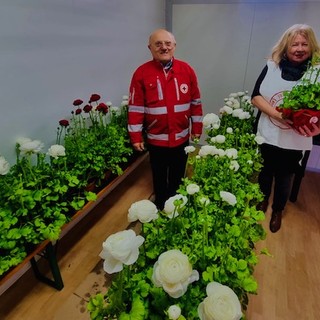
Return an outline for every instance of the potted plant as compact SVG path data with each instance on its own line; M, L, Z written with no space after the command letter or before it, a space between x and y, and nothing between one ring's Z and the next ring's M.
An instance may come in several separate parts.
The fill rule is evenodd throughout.
M293 87L291 91L284 92L283 103L276 109L281 112L282 112L284 117L292 121L293 127L297 128L306 125L310 128L312 128L312 123L318 123L320 116L320 81L319 83L320 67L318 59L312 63L300 81Z

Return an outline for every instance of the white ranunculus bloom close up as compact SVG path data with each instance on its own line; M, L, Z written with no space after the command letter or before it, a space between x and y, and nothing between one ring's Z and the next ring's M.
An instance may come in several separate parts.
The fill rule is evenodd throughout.
M104 261L103 267L106 272L110 274L118 272L123 269L123 264L127 265L131 265L135 263L138 258L139 254L139 248L143 243L145 239L139 235L137 236L133 230L129 229L129 230L120 231L110 236L104 241L102 245L103 249L99 255Z
M24 137L19 137L18 139L17 137L16 143L19 145L21 145L27 142L31 142L32 140L32 139Z
M221 197L223 201L227 202L229 205L234 206L237 202L236 198L232 193L224 191L220 191L220 197Z
M256 135L254 139L255 140L257 144L262 145L260 144L264 143L265 140L264 137L260 136L261 135Z
M220 113L222 114L226 113L227 114L231 114L233 113L233 109L229 106L226 105L221 108L220 109Z
M188 200L187 197L180 194L176 194L176 195L169 198L165 203L163 211L164 211L167 216L167 217L171 218L175 217L179 215L178 210L180 208L184 207Z
M213 113L209 113L204 116L202 121L203 125L205 128L209 128L213 126L214 125L219 125L218 128L220 125L220 120L219 116Z
M29 154L34 154L38 153L43 149L44 145L41 141L37 140L31 140L33 141L28 141L24 143L20 144L19 150L20 150L22 155Z
M8 161L2 156L0 156L0 175L6 175L10 170L10 165Z
M235 160L231 160L230 165L230 169L236 172L238 171L239 167L240 167L238 162Z
M192 183L190 184L186 187L187 194L188 193L190 195L194 195L194 194L199 192L200 188L197 184Z
M184 149L185 153L188 154L193 152L197 149L193 146L186 146Z
M158 217L158 210L155 204L149 200L141 200L132 204L128 211L128 220L129 222L133 222L138 220L142 223L146 223L157 219Z
M226 139L224 135L218 135L214 138L216 138L216 142L219 143L224 143Z
M184 254L179 250L175 249L164 252L160 255L157 262L155 264L153 270L152 280L155 286L163 288L170 296L174 298L178 298L184 295L187 290L189 284L195 281L199 280L199 274L196 270L192 270L192 266L189 261L188 256Z
M213 155L216 154L216 149L218 149L214 146L210 145L202 145L200 149L198 155L201 157L205 157L209 155Z
M168 309L168 316L170 320L176 320L180 317L181 313L181 308L179 306L175 305L171 305Z
M208 296L198 305L198 315L201 320L240 320L242 317L241 305L237 296L232 289L225 285L223 285L217 282L212 282L207 285L206 291Z
M234 148L228 148L230 149L226 149L225 152L226 156L231 159L237 159L238 155L238 151Z
M64 146L55 144L56 145L52 145L48 150L47 154L52 157L56 159L61 156L65 156L66 155L65 151L65 147Z

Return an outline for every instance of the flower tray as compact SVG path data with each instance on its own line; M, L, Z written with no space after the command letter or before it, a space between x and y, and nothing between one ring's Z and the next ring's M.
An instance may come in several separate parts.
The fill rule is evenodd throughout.
M320 110L306 109L301 109L297 111L294 111L290 109L281 108L277 108L278 111L283 113L285 119L289 119L293 122L292 126L296 129L305 125L310 129L313 129L312 124L318 124L318 123L320 119Z

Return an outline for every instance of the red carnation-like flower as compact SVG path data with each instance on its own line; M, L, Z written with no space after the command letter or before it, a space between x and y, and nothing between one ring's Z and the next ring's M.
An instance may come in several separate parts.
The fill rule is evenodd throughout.
M108 106L104 103L99 103L99 104L96 109L99 111L104 113L104 114L108 113Z
M81 108L77 108L75 112L76 116L77 115L81 114L82 110Z
M85 113L89 113L92 109L92 106L88 104L84 106L83 110Z
M100 100L101 96L98 94L92 94L90 98L89 102L95 102L99 100Z
M65 119L63 119L59 121L59 124L64 127L70 126L69 125L69 121Z
M82 104L84 102L80 99L75 99L77 100L74 100L73 104L74 106L78 106Z

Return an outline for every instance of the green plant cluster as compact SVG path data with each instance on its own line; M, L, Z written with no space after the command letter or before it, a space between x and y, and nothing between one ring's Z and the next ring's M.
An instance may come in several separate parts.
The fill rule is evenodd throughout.
M35 246L45 240L53 241L59 238L63 226L70 221L73 215L89 201L94 201L97 197L96 192L87 191L86 187L93 178L96 185L101 187L117 176L122 174L123 170L132 154L127 131L126 118L127 108L125 104L118 112L110 111L106 122L107 115L103 115L104 126L89 124L84 117L73 114L73 120L65 120L69 127L61 126L57 138L57 142L65 147L65 156L49 157L45 152L31 153L21 155L18 143L16 147L17 160L8 173L0 176L0 276L5 274L11 267L18 265ZM112 176L107 181L103 179L106 172L112 171ZM81 120L81 129L78 125ZM96 117L101 117L98 112ZM82 125L86 122L86 126Z
M91 297L87 307L93 320L112 319L160 320L169 319L166 312L171 305L178 305L181 309L181 316L177 319L198 319L197 307L206 295L206 287L209 282L215 281L229 286L237 295L245 312L248 304L248 294L256 294L258 285L252 273L259 260L254 244L265 238L266 233L261 224L265 217L262 211L257 210L256 206L263 198L259 187L254 178L261 168L261 158L253 133L253 120L241 119L225 113L221 117L220 127L206 130L208 144L213 145L211 138L225 133L226 141L217 146L224 149L236 148L238 152L237 161L240 165L238 170L232 169L232 158L226 154L201 156L201 147L197 147L195 151L189 154L187 175L177 192L189 199L184 207L177 205L177 214L170 220L164 211L159 211L159 218L149 223L142 224L141 234L145 239L138 259L134 265L127 266L114 277L106 293L100 293ZM181 297L176 299L171 297L161 288L155 287L151 279L154 265L160 254L171 249L178 249L188 256L193 269L199 271L200 279L189 285L186 293ZM235 205L231 205L221 199L220 191L227 191L235 195L237 201ZM199 185L199 192L192 194L187 193L187 187L191 184ZM232 133L227 134L227 129L232 125ZM260 253L267 253L266 249Z
M305 109L320 110L320 84L318 81L320 73L319 65L311 65L299 83L293 87L291 91L284 92L283 102L280 107L286 109L290 109L294 111L297 111L301 109Z

